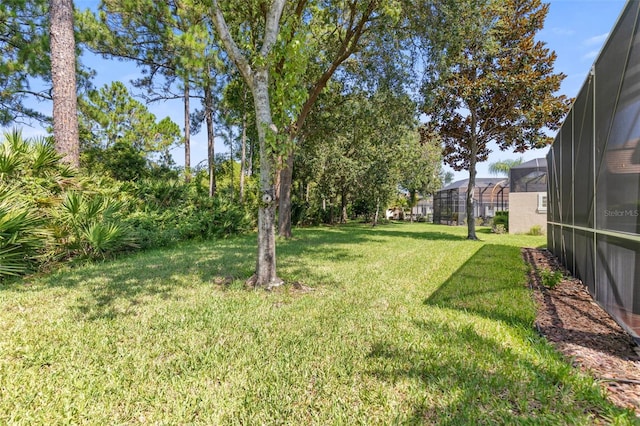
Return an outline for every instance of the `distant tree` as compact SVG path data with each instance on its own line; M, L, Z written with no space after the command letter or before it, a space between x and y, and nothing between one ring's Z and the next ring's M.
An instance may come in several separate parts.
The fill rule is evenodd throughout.
M144 90L142 95L148 103L182 98L184 113L184 150L185 180L189 181L191 173L191 147L190 142L192 131L191 98L201 98L205 112L199 115L207 125L207 134L210 151L213 146L213 124L211 120L214 96L213 91L217 89L216 74L225 63L218 57L219 52L209 20L205 18L202 4L189 0L169 0L165 1L143 0L105 0L101 2L99 16L88 10L79 16L85 40L91 50L108 57L134 61L142 70L143 77L134 81L133 85ZM213 164L213 154L211 151L209 165ZM213 175L210 181L215 182Z
M281 160L279 180L278 234L287 238L291 238L291 191L295 153L301 142L300 137L307 118L323 90L345 64L357 54L361 59L365 56L373 56L383 50L382 45L387 48L394 46L395 40L383 43L381 34L390 34L394 29L402 10L400 2L381 0L353 0L346 2L313 3L302 0L297 2L295 9L286 22L282 38L286 43L280 51L281 58L275 67L275 89L277 105L275 120L286 130L288 138ZM387 59L400 57L402 53L395 51ZM371 72L373 61L367 61ZM378 74L379 70L374 70L372 74ZM285 76L281 70L288 70ZM393 61L382 61L389 64Z
M473 200L477 163L486 160L490 152L489 142L495 142L501 150L512 149L518 153L533 147L541 147L550 143L551 139L545 132L545 128L557 129L571 102L564 96L554 95L565 75L552 72L556 54L545 47L545 43L535 40L536 33L542 29L549 5L541 5L540 0L443 0L434 11L439 23L436 29L438 36L433 38L433 52L447 52L435 57L429 80L424 88L425 100L424 112L428 115L431 128L441 136L444 146L444 160L455 170L469 170L469 178L466 203L468 239L476 239Z
M75 167L79 167L79 141L77 111L76 64L76 49L74 33L74 9L72 0L49 0L50 28L51 71L53 106L53 132L56 149L62 156L64 161Z
M82 148L85 165L91 168L96 165L112 164L116 170L118 164L125 163L131 165L130 169L139 170L141 160L166 162L169 157L168 150L180 141L180 128L168 117L156 122L156 116L148 111L147 107L131 97L126 87L120 82L114 82L90 93L85 97L81 98L79 104L80 125L82 137ZM123 172L117 170L113 173L123 176L128 180L139 176L139 172ZM111 153L115 158L107 160Z
M454 173L450 171L447 171L441 170L440 179L441 177L442 187L444 187L448 185L453 182L454 177Z
M413 209L417 204L419 195L426 196L432 194L440 188L441 184L440 176L442 160L442 151L439 140L435 136L427 137L423 137L418 131L414 131L407 134L400 142L398 148L402 154L401 175L400 185L408 192L408 206L411 210L410 217L413 222Z
M502 160L495 162L489 164L489 172L494 175L508 177L510 171L512 167L522 164L524 158L520 157L517 159L510 159Z
M42 78L48 80L51 68L50 63L47 12L48 0L3 0L0 4L0 68L0 125L6 125L24 120L36 119L40 121L46 121L47 117L43 114L26 106L23 101L28 97L35 97L39 99L51 99L48 87L40 91L34 91L30 86L34 78Z

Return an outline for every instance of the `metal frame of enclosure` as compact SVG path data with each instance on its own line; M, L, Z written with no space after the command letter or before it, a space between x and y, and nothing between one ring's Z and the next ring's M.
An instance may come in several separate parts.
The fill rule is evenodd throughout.
M513 167L510 170L510 192L546 192L548 183L547 174L547 164L546 159L541 158L537 158Z
M636 340L640 341L640 60L640 1L628 1L625 7L556 137L547 157L549 175L548 190L548 247L573 274L582 280L596 301L612 315Z
M466 196L468 184L468 179L454 182L434 194L433 201L433 222L441 224L458 225L464 224L466 219ZM480 217L484 218L491 217L498 211L508 209L508 196L509 192L508 179L502 178L476 178L476 185L474 189L474 217Z

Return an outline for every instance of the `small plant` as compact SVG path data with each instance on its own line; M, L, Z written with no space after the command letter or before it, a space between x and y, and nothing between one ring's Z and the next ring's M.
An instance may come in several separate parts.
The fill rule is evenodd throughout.
M543 235L542 228L540 225L535 225L531 227L527 234L528 235L534 236L538 236Z
M542 269L538 273L543 285L548 288L552 289L556 287L562 280L564 276L562 272L557 270L553 271L546 269Z
M498 211L493 219L492 225L492 229L494 233L502 234L508 232L509 229L508 224L508 211Z

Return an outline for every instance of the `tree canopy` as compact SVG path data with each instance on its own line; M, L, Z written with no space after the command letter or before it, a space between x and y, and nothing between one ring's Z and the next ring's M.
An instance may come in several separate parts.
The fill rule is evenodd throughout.
M535 40L536 33L542 28L549 8L538 0L461 0L443 2L437 13L439 37L434 37L433 48L439 52L431 69L430 78L424 86L424 112L428 115L430 128L441 136L444 149L444 161L456 170L468 170L470 178L467 194L467 212L468 238L476 240L473 200L477 162L486 161L491 149L490 143L494 143L502 150L511 149L518 153L534 147L541 147L553 142L547 131L557 129L571 101L562 95L555 95L565 75L553 71L555 54L546 47L544 42Z

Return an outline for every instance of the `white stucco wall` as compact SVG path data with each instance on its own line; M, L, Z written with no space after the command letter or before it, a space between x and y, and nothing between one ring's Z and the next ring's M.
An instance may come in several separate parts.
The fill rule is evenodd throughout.
M513 192L509 194L509 234L520 234L527 233L535 225L540 225L542 232L546 235L547 221L547 214L546 210L539 209L539 197L546 196L546 192Z

